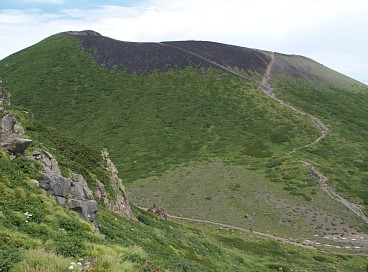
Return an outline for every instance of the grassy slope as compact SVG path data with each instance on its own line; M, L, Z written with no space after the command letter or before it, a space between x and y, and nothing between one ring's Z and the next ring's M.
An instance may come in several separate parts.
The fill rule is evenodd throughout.
M13 97L12 102L30 107L38 120L53 126L93 147L107 146L125 180L133 183L127 184L135 199L149 199L153 202L162 202L172 212L190 216L194 214L246 227L251 226L264 230L266 224L270 224L271 231L283 235L300 235L301 228L313 235L315 224L322 225L321 234L341 231L348 228L350 232L361 231L362 225L353 217L349 220L351 226L330 227L340 218L350 216L342 206L330 204L331 209L316 215L315 211L323 209L322 204L331 201L324 195L319 193L317 184L309 174L308 170L286 154L293 148L311 142L318 136L318 131L302 117L271 100L258 90L256 85L214 70L204 71L200 74L192 68L161 74L155 73L148 77L137 76L118 71L110 71L95 64L90 53L82 52L73 38L61 35L56 35L34 46L3 60L0 65L0 73ZM259 198L261 203L256 212L267 212L269 216L256 215L251 223L237 220L251 209ZM248 188L255 185L264 195L249 193ZM230 167L228 178L215 170ZM177 199L185 200L186 209L176 206ZM272 200L267 200L268 188L274 188ZM189 171L189 180L178 174L182 170ZM195 203L207 208L198 214ZM187 186L192 186L197 193L194 198ZM172 176L179 180L180 186L172 182ZM219 166L210 168L213 162L222 162ZM291 209L292 205L301 207L299 211ZM187 164L196 166L186 170ZM232 211L225 217L223 211ZM217 186L220 193L212 190ZM247 200L242 196L251 196ZM140 204L151 204L147 201Z
M364 205L368 205L368 149L367 138L368 128L366 120L366 112L368 100L368 88L362 91L356 92L350 92L343 90L330 88L326 86L320 86L308 84L304 81L281 77L275 80L277 94L283 99L295 105L299 108L320 118L330 129L329 135L319 144L298 152L299 157L314 162L329 178L331 183L337 190L358 203Z
M213 70L203 71L201 75L190 67L177 73L154 74L149 77L143 77L117 72L111 72L101 67L96 66L89 54L79 50L76 43L72 38L57 34L39 44L6 59L1 63L0 72L13 96L12 100L14 104L21 104L32 109L37 119L83 141L93 146L106 145L117 165L128 181L154 174L161 174L172 167L191 160L205 160L218 157L241 163L250 156L254 158L265 158L285 152L292 146L298 146L313 139L318 133L313 127L298 116L271 101L257 91L256 85Z
M68 267L72 261L77 262L81 256L85 259L94 258L94 265L87 271L159 271L157 266L172 271L274 271L282 267L284 271L303 269L310 271L360 271L366 260L360 257L336 256L312 250L306 250L259 238L252 235L216 228L205 229L201 226L187 226L161 219L135 209L134 212L139 222L130 222L100 207L99 233L94 232L89 224L80 220L77 214L61 206L41 189L31 183L30 179L40 179L40 165L36 162L27 160L21 157L11 160L8 155L0 151L0 192L2 196L0 202L0 271L50 271L68 271ZM87 173L93 172L99 155L93 155L93 151L53 130L50 138L46 137L48 133L45 128L30 120L23 111L13 111L26 128L26 135L31 135L35 146L45 148L56 155L65 172L70 171L68 167L82 169ZM82 157L69 156L67 150L73 150ZM33 216L27 217L26 212Z

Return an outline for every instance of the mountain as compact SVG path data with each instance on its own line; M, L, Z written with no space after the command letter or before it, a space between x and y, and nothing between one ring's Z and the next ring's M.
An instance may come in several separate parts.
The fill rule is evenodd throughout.
M100 153L67 137L61 132L41 125L32 118L32 113L21 108L10 106L8 93L1 87L0 126L0 191L2 196L0 202L0 271L92 271L156 271L268 271L297 269L301 267L316 270L337 271L360 271L360 267L365 265L365 257L333 255L315 250L285 239L286 246L274 239L265 237L260 233L254 233L216 226L182 225L133 207L123 211L112 204L127 197L123 187L117 187L117 172L105 151ZM97 209L86 215L83 206L98 202Z
M368 129L365 117L368 94L367 86L327 68L307 58L210 42L190 41L154 43L137 43L116 41L92 31L60 33L0 61L0 76L12 96L12 104L32 112L37 121L57 129L95 150L108 149L111 157L124 180L127 191L136 205L147 207L158 202L170 215L214 222L287 240L291 239L302 245L324 245L347 254L360 254L368 248L367 222L368 188L367 177L368 147L366 141ZM238 240L230 240L233 247L242 250Z

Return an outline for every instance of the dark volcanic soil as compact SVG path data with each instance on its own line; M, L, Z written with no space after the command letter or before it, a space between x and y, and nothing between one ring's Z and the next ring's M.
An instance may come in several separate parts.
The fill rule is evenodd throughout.
M181 48L199 55L219 64L225 66L237 67L242 69L246 71L248 69L259 72L263 75L267 68L268 64L272 59L267 55L263 51L259 50L224 44L212 42L200 41L175 41L173 42L164 42L162 43Z
M95 50L95 60L99 65L103 65L109 68L115 67L125 70L130 73L144 74L145 75L150 73L155 69L164 72L170 69L181 69L188 66L209 68L207 67L213 67L228 72L220 67L214 65L211 61L219 64L225 66L239 67L245 70L249 69L257 71L263 74L267 67L270 58L262 51L228 45L210 42L193 41L154 43L123 42L99 35L98 33L86 31L81 32L68 32L65 34L74 36L80 41L82 50Z

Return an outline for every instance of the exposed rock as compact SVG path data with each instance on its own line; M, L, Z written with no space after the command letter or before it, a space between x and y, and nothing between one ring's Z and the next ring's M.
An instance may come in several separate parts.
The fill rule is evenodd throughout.
M10 153L15 154L23 154L26 149L31 145L32 141L33 140L21 138L14 138L12 139L8 139L8 141L2 144L2 147L8 150Z
M72 173L70 178L63 177L60 172L57 161L53 157L51 154L44 150L34 150L31 158L37 160L43 163L42 174L43 181L40 185L46 192L54 196L57 201L62 205L66 205L75 211L79 213L81 217L94 223L97 223L98 213L98 209L97 202L93 199L93 195L82 175Z
M106 149L102 149L102 154L106 162L108 171L111 173L111 183L117 195L116 199L113 201L109 200L104 186L100 181L96 180L97 190L95 193L99 201L102 201L106 207L107 207L112 211L124 216L129 219L135 219L132 213L124 186L122 180L118 176L118 171L112 161L110 160L108 151Z
M6 91L4 89L0 89L0 105L10 106L10 94Z
M103 202L104 206L110 208L110 205L107 194L106 193L104 184L103 184L98 180L96 180L96 183L97 189L95 193L98 202Z
M42 155L41 154L38 150L34 150L32 154L32 157L36 160L41 160L42 159Z
M77 35L94 36L102 36L101 34L92 30L86 30L82 31L69 31L65 32L66 34L73 35Z
M162 207L161 207L157 204L153 204L152 207L150 207L147 211L154 213L155 213L166 219L168 218L167 214Z
M85 201L73 199L71 199L68 203L69 207L73 210L79 213L80 213L83 218L88 219L93 222L96 222L98 217L97 215L98 213L98 209L97 202L94 200Z
M56 200L57 200L59 204L63 205L66 204L67 199L63 197L58 196L54 196Z
M74 193L75 194L77 199L78 197L83 199L94 200L93 194L91 190L89 188L87 183L82 175L74 173L71 173L71 177L74 182L72 184L72 197Z
M41 155L41 159L39 159L43 165L47 168L52 170L56 173L60 175L61 175L61 172L59 168L57 160L53 158L53 156L48 152L44 150L41 150L40 154ZM40 155L38 154L36 153L37 158Z
M42 177L44 181L41 185L42 188L50 193L55 196L64 197L64 198L69 197L71 192L72 180L71 180L60 175L54 171L46 167L43 167L43 173Z
M13 134L14 132L13 130L16 123L16 119L13 115L6 111L3 111L3 116L0 121L0 135L4 135Z
M13 115L8 112L3 110L2 112L2 116L0 120L0 148L4 149L13 155L23 155L25 151L31 144L33 140L22 138L24 134L24 129L20 125L16 123L16 119Z
M75 199L83 199L84 197L83 184L79 183L72 183L71 191L70 193L72 198Z

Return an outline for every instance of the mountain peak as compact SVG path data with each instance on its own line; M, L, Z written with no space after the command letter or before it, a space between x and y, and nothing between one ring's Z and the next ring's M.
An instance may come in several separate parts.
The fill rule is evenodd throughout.
M101 34L95 31L91 30L85 30L81 31L66 31L65 33L72 35L76 35L93 36L102 36Z

